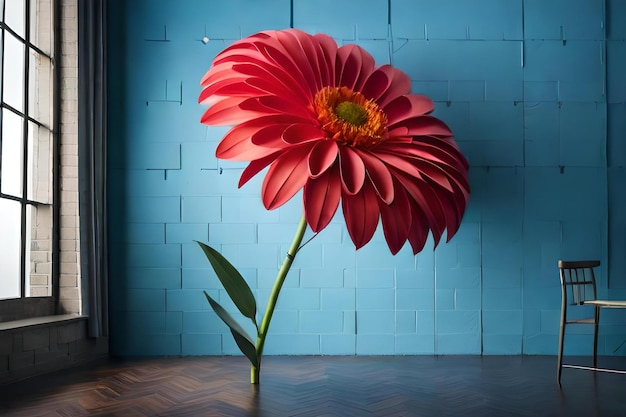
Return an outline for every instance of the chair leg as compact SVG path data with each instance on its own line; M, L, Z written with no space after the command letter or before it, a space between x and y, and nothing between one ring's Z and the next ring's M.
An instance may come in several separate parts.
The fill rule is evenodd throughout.
M600 313L600 308L599 306L595 306L594 325L594 341L593 362L593 367L597 369L597 354L598 336L598 332Z
M561 386L561 378L563 363L563 351L564 345L565 327L565 323L562 318L560 325L559 343L558 350L558 358L557 379L558 385Z

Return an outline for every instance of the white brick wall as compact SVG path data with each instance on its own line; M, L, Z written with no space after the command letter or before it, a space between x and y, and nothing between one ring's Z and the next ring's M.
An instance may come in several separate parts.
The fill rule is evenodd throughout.
M61 0L61 53L58 59L62 79L60 90L61 97L60 118L60 162L61 166L60 175L60 238L60 304L65 313L81 313L81 307L79 285L80 262L79 249L78 186L78 115L77 111L78 89L78 19L77 0Z

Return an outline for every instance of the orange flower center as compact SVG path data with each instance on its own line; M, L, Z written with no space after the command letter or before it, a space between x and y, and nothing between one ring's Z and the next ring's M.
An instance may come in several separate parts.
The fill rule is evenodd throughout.
M327 131L332 139L345 145L355 147L372 147L384 141L387 136L387 116L373 100L367 100L362 93L354 91L346 87L325 87L317 93L314 99L314 104L318 119L322 125L323 129Z

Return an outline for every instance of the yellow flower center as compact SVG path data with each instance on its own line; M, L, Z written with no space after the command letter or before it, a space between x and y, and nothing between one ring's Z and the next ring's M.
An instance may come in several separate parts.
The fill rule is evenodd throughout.
M314 99L315 111L323 129L327 131L332 139L345 145L355 147L372 147L384 141L387 136L387 116L373 100L366 99L364 95L345 87L325 87L317 93Z
M337 117L355 126L361 126L368 120L368 116L366 110L361 106L352 102L346 101L339 103L334 111Z

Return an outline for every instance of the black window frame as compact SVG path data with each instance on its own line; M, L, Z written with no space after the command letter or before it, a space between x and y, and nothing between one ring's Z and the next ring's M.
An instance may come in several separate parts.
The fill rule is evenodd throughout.
M0 183L2 179L2 133L3 113L5 108L23 119L22 132L23 156L21 176L23 187L21 197L0 193L0 198L20 202L21 223L20 256L20 295L16 298L0 299L0 322L27 318L35 316L55 314L58 310L59 291L60 231L60 163L60 89L61 77L58 64L61 48L61 0L50 0L50 9L52 14L51 39L52 48L50 53L44 51L31 41L31 7L38 0L24 0L24 19L23 37L5 24L6 4L9 0L0 0L0 81L4 78L4 52L5 34L9 33L24 45L24 61L22 93L23 97L23 107L21 111L4 102L3 89L4 82L0 82ZM27 295L26 281L27 237L33 230L27 230L27 209L29 205L33 207L44 206L52 206L51 247L50 296L39 297ZM28 189L28 154L29 126L30 122L39 127L45 127L50 131L52 159L51 203L43 203L29 198ZM29 114L29 73L30 51L40 54L50 60L52 75L52 95L50 121L49 126Z

